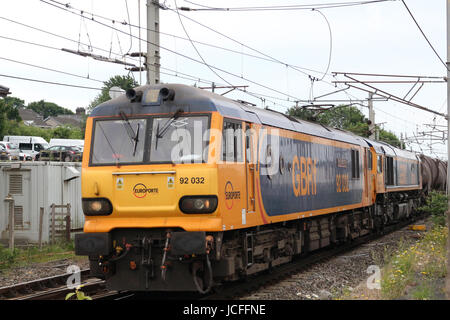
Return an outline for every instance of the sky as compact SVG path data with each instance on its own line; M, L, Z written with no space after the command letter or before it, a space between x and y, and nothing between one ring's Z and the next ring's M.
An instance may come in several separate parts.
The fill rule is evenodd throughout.
M161 58L161 81L167 83L181 83L198 86L223 85L246 86L253 95L236 90L225 95L230 98L243 100L281 112L296 104L305 105L306 101L338 90L333 81L344 80L343 76L332 77L332 72L347 72L445 77L446 70L425 40L401 1L387 1L357 6L314 10L266 11L181 11L177 14L176 7L243 7L353 2L348 0L280 0L264 1L226 0L192 0L196 3L179 0L159 1L172 10L160 10L160 32ZM104 81L113 76L130 74L124 65L109 63L65 52L60 49L80 50L139 65L139 61L125 54L146 50L146 0L70 0L70 10L79 13L77 9L85 11L84 18L52 6L53 0L23 0L3 1L0 16L0 85L9 87L13 96L21 98L27 103L43 99L73 110L79 107L86 107L99 93ZM426 124L446 125L445 118L392 101L374 101L375 123L399 135L410 137L418 133L431 130ZM404 0L442 60L446 61L446 0ZM446 83L431 83L423 86L411 101L446 115ZM418 144L409 144L406 148L446 159L446 141L434 141L430 149L430 140ZM368 93L354 89L326 96L322 99L367 99ZM380 84L379 88L401 97L406 95L413 84ZM11 78L4 75L81 86L90 88L76 88ZM232 52L209 46L177 38L172 35L234 50ZM145 84L146 73L133 72L136 81ZM139 48L139 28L121 24L122 20L141 27L141 48ZM91 13L115 20L115 22L95 17L102 25L91 20ZM207 68L201 61L228 72ZM45 33L19 24L24 24L53 33ZM358 106L367 117L368 107ZM30 65L61 71L57 72L34 67ZM210 28L210 30L188 19L192 19ZM36 43L41 46L24 43L16 40ZM217 93L224 93L227 89L216 89ZM254 96L265 95L265 101Z

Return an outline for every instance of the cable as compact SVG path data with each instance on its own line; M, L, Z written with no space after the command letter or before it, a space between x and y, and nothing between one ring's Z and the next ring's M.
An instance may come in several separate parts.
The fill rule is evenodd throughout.
M125 0L126 7L128 19L128 23L130 27L130 47L127 53L127 54L131 51L132 45L132 40L131 33L132 35L130 20L131 22L130 18L128 6L127 0Z
M322 74L323 72L311 69L289 64L278 60L257 50L245 45L238 41L202 24L195 20L180 13L173 9L166 7L165 9L169 10L177 14L179 14L183 17L190 20L223 36L228 38L228 39L262 55L266 56L266 58L261 57L249 54L239 52L234 50L219 46L210 44L203 42L189 39L168 33L166 33L147 28L129 24L133 27L138 28L152 32L157 32L162 35L165 35L175 37L184 40L201 44L207 46L213 47L238 54L243 54L255 58L265 60L270 62L277 63L288 66L304 74L309 76L309 74L301 71L301 69ZM73 7L68 4L66 5L62 3L55 0L48 0L63 6L78 11L83 14L83 13L91 15L93 17L97 17L110 22L114 24L117 20L93 13L88 12L84 10L78 9ZM64 9L57 6L49 3L46 3L61 9ZM127 25L129 23L125 22L120 22L124 25ZM390 0L383 0L386 1L392 1Z
M273 11L300 10L323 9L333 8L337 8L355 6L364 5L382 2L391 1L397 1L395 0L374 0L370 1L361 1L351 2L335 3L313 4L294 5L276 6L247 7L236 7L232 8L228 7L211 7L195 3L190 1L185 1L203 8L193 8L183 7L179 9L187 11L223 11L227 12L240 11Z
M251 57L260 59L275 63L279 63L285 65L294 69L294 70L298 69L302 69L318 73L324 73L319 71L288 64L287 64L269 56L266 58L240 52L226 48L209 44L193 40L191 41L204 45L214 47L239 54L243 54ZM98 15L99 14L89 13L93 16L99 17L106 20L111 21L114 25L115 20ZM160 32L160 33L165 35L169 35L175 38L178 38L189 41L189 39L178 36L171 34ZM358 99L358 98L344 91L344 94L352 101L351 97ZM199 24L205 27L210 28L184 15L180 14L182 16L193 21L194 22ZM336 87L332 83L322 80L325 84L326 83L331 86ZM243 44L236 40L229 38L229 39L238 43L244 46ZM63 5L65 5L59 2L54 0L50 0L51 1ZM73 8L74 9L79 11L82 13L86 11ZM311 77L311 76L304 72L298 71ZM155 30L145 29L149 31L156 32ZM122 22L123 26L127 24L126 22ZM169 9L175 12L174 10L166 7L165 9ZM135 27L140 28L140 26L131 25ZM211 28L209 29L213 31L218 32ZM224 35L219 32L222 36L228 37ZM70 5L66 5L66 7L70 7ZM68 10L66 10L74 14L76 14ZM251 50L255 51L252 47ZM330 39L331 41L331 36ZM178 71L173 71L176 72Z
M406 4L404 0L401 0L408 12L411 17L416 25L431 48L440 61L445 67L448 70L446 71L450 71L450 70L447 66L447 65L440 56L435 49L427 37L418 23L410 10Z
M209 84L213 84L213 81L204 79L178 71L170 69L171 68L160 67L161 69L165 70L176 73L174 74L167 73L165 72L160 72L163 74L188 80ZM3 38L8 40L15 41L23 43L37 46L49 49L60 51L63 51L59 48L53 47L41 44L13 38L2 36L0 34L0 38ZM100 48L95 48L98 50L108 52L110 51ZM67 40L74 41L76 42L76 40L68 39L67 37ZM130 60L138 61L138 60L130 58ZM116 55L117 53L112 52ZM180 76L180 74L182 75L184 76ZM54 35L57 36L59 35Z
M6 20L6 21L20 25L31 29L37 31L51 35L71 42L78 43L89 47L90 46L94 49L109 53L110 51L98 47L92 46L89 44L83 43L78 41L58 34L42 29L13 20L8 18L2 17L0 15L0 19ZM58 50L62 50L60 48L50 47L50 48ZM122 56L122 54L115 53L113 52L115 55ZM131 59L130 57L130 60L139 61L136 59ZM16 41L25 42L27 41L17 40ZM14 40L15 39L9 38L10 40ZM43 46L45 45L41 45L39 46Z
M2 57L0 57L0 59L12 62L29 66L45 70L63 74L72 76L76 77L90 80L98 82L104 83L104 81L99 80L83 76L67 72L54 69L40 66L27 63L11 59Z
M319 10L315 9L312 10L315 11L322 15L322 16L325 20L328 26L329 32L330 42L330 46L328 63L327 67L321 79L318 80L322 81L323 80L326 74L328 74L329 68L331 63L332 51L332 38L332 32L330 24L328 20L324 14Z
M189 35L183 23L180 15L179 14L178 10L177 8L178 17L181 25L185 33L189 40L190 40L191 44L205 65L218 77L222 80L226 82L228 85L233 86L235 86L232 84L222 77L207 64L205 60L200 53L194 44L191 40ZM176 1L177 0L173 0L175 1L175 6L178 8Z
M202 79L196 76L191 75L168 68L161 67L161 69L169 71L175 74L171 74L166 72L160 72L163 74L170 76L198 82L210 84L214 81ZM57 37L76 43L78 43L78 41L44 30L9 19L2 17L0 18L8 21L14 23ZM260 97L267 97L278 100L290 102L290 100L277 97L270 96L258 93L254 93L244 90L238 90L261 100L264 100ZM61 48L52 47L40 44L17 39L6 37L0 36L2 38L6 39L25 43L55 50L61 51ZM107 50L97 47L92 47L96 49L110 54L111 50ZM276 105L288 109L289 107L282 105L270 100L267 100ZM130 58L130 60L138 61L138 60ZM119 55L117 52L113 54ZM88 46L90 45L84 44Z
M170 8L166 8L169 10L180 15L185 18L190 20L195 23L205 28L226 38L240 45L258 53L270 59L274 62L276 62L287 66L307 76L311 79L312 78L316 78L309 74L305 72L304 72L295 66L289 64L281 61L277 59L258 50L244 44L239 41L232 38L208 26L207 26L200 22L185 15L179 13L175 10ZM334 87L336 86L327 81L323 80L325 75L324 74L321 81L328 84L329 85ZM383 1L397 1L395 0L380 0ZM317 72L323 74L323 72L315 71L313 72ZM348 93L344 92L346 95L350 97ZM55 0L51 0L49 1L53 1ZM295 100L299 100L301 99L297 99Z
M298 98L282 92L278 90L252 80L245 78L223 69L212 65L207 65L210 67L217 70L222 72L244 80L271 91L273 91L283 95L288 96L297 100L301 100ZM172 53L176 54L187 59L195 62L200 64L204 64L203 62L173 50L151 42L151 41L141 39L147 43L148 43ZM65 7L61 7L48 2L44 0L39 0L42 2L73 14L76 15L81 15L77 13L67 9ZM104 26L115 30L122 33L126 34L126 32L103 23L93 18L89 20ZM67 6L71 7L67 3L66 7ZM133 37L137 38L136 36L132 35ZM53 0L49 1L57 2Z
M169 10L176 13L189 20L211 31L220 35L225 38L238 44L246 48L274 61L279 63L290 67L305 75L310 76L309 74L287 63L281 61L269 55L264 53L257 49L251 47L222 33L198 21L187 16L177 12L176 10L169 8L167 9Z
M14 76L4 74L0 74L0 77L3 77L15 79L29 81L42 83L56 85L78 88L96 90L104 90L101 88L90 87L77 85L63 83L57 82L46 81L44 80L27 78Z
M21 40L0 35L0 39L1 38L13 41L29 44L36 46L42 47L44 48L51 49L59 51L62 49L46 45L36 43L23 40Z

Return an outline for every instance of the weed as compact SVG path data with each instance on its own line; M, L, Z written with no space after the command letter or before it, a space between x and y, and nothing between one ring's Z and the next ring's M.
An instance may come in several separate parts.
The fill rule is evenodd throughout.
M76 298L76 300L92 300L92 298L88 296L85 295L84 292L80 291L80 290L83 286L82 284L75 289L75 292L69 293L66 295L65 300L70 300L71 297L75 296Z
M411 295L412 298L418 300L433 300L435 296L434 289L430 283L425 281L412 290Z
M446 213L448 209L448 197L443 193L435 191L431 191L428 197L425 205L419 208L419 210L430 213L432 217L432 221L434 225L444 226L446 222Z
M52 245L44 246L41 250L36 246L24 248L15 248L12 250L4 247L0 245L0 271L27 265L33 263L45 262L69 258L75 258L73 246L73 243L62 242Z

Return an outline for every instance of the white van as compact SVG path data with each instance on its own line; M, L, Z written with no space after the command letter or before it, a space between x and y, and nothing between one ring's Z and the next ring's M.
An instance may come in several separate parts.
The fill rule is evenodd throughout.
M51 139L49 143L50 147L53 146L67 146L72 147L74 146L80 148L83 152L84 146L84 140L80 139Z
M46 149L50 146L47 141L41 137L31 136L4 136L2 141L11 142L19 146L20 152L24 154L28 159L34 159L36 154L38 154L41 150Z

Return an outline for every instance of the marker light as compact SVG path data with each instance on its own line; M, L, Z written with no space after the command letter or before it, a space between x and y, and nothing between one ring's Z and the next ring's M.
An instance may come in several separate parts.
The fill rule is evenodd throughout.
M110 201L108 199L104 198L83 198L82 201L82 206L84 214L88 216L104 215L108 215L112 213L112 205Z
M217 196L185 196L180 199L179 204L180 208L183 213L193 214L198 213L211 213L215 211L217 207L218 201Z

